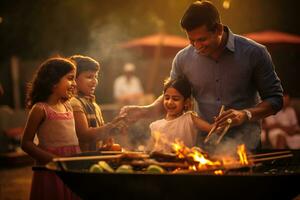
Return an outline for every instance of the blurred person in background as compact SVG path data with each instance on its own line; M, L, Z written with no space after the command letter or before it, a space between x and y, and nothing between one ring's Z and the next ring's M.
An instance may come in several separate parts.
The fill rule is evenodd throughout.
M90 57L81 55L74 55L70 57L70 60L74 62L77 68L76 79L76 92L75 97L71 98L71 103L73 110L77 135L79 140L80 147L82 152L89 151L95 151L104 146L105 145L108 150L121 150L121 147L114 143L111 134L112 132L117 130L119 131L127 127L124 122L122 117L117 117L110 122L104 124L104 122L100 106L96 103L95 98L95 91L98 84L99 73L100 69L100 65L97 61Z
M123 74L116 78L113 89L114 97L117 103L121 105L127 105L140 104L141 100L144 96L144 92L143 87L140 80L136 75L135 77L135 65L132 63L126 63L123 68Z
M266 47L242 36L232 33L230 29L221 23L219 12L213 4L207 1L196 1L188 7L183 16L180 23L191 44L178 52L173 61L170 77L174 79L180 76L185 76L191 84L193 95L198 105L198 115L210 123L214 121L221 127L226 126L228 120L232 121L231 127L221 142L224 146L227 142L238 144L238 143L244 143L248 149L253 150L261 148L261 119L278 112L282 107L282 88L280 80L275 72L273 63L270 55ZM126 113L131 122L132 121L163 113L163 98L161 95L156 101L149 105L145 106L126 106L121 109L121 114ZM204 139L208 133L201 132L198 136L198 145L204 145ZM225 105L225 111L219 116L217 116L222 105Z
M295 110L291 105L290 103L291 103L289 94L284 94L283 102L283 109L280 111L275 115L267 117L264 122L264 127L265 131L264 134L266 134L264 137L269 140L270 143L272 148L279 149L283 149L287 148L292 149L300 149L300 128L298 122L297 116Z

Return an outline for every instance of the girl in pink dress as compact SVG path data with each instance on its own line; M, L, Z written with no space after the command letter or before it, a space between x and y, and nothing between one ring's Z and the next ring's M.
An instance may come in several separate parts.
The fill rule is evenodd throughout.
M27 96L27 107L31 109L26 124L22 140L22 149L30 155L36 161L36 165L43 165L51 161L54 157L70 156L80 152L78 141L76 134L72 109L68 101L74 91L75 86L76 68L73 63L66 59L60 58L53 58L45 61L38 69L28 89ZM79 199L61 180L54 172L42 171L34 171L33 175L30 199L52 199ZM39 141L38 146L34 142L34 138L36 134Z

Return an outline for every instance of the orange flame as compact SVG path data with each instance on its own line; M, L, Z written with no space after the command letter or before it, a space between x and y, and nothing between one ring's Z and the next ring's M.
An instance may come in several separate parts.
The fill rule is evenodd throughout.
M222 170L215 170L214 173L216 175L223 175L224 173L224 171Z
M180 158L186 158L187 155L189 151L190 151L188 147L185 146L183 142L178 140L177 138L175 141L175 143L172 143L172 148L175 152L179 159Z
M240 145L237 147L237 153L239 157L240 161L240 164L244 165L248 165L249 163L246 152L246 149L244 144Z
M212 162L214 161L209 160L205 154L201 152L201 149L197 148L193 148L191 149L185 146L183 142L178 140L175 140L175 143L172 143L172 147L176 154L179 158L192 158L192 160L199 164L191 164L193 165L189 166L189 169L195 171L203 169L205 169L209 166L219 166L221 165L220 161Z
M189 163L189 170L194 171L199 171L209 169L216 169L213 174L220 175L224 175L224 171L220 168L223 167L231 167L239 165L248 165L249 163L247 156L246 148L244 144L240 145L238 145L237 149L237 153L239 157L239 159L233 156L223 156L217 160L215 161L208 159L208 155L201 150L201 149L196 147L190 148L186 147L182 141L177 140L176 139L174 143L172 143L172 147L176 154L178 158L184 158L191 161L194 161Z
M202 167L213 166L218 166L222 164L218 161L216 161L214 162L206 158L204 154L196 150L192 150L192 151L189 155L188 153L188 157L192 157L194 161L199 163L198 168L199 169L204 168Z

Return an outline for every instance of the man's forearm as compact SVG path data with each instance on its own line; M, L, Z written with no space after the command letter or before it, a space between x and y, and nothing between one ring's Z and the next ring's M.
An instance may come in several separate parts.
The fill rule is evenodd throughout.
M266 101L262 101L262 102L256 105L255 107L247 109L248 110L251 112L252 116L251 121L256 121L264 118L274 114L277 112L275 111L270 103Z
M165 113L165 111L163 107L163 95L162 95L158 97L152 104L145 106L146 111L144 116L147 117L157 117Z

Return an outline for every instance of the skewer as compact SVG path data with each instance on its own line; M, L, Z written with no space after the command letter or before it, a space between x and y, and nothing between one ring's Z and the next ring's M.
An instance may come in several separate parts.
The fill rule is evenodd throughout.
M145 152L137 151L100 151L100 154L103 155L110 155L125 154L145 154Z
M286 151L273 152L265 153L257 154L247 155L248 158L253 158L258 157L269 156L281 154L287 154L292 152L288 150Z
M228 124L224 129L216 142L216 144L219 144L222 139L229 129L232 122L231 119L228 119L227 122Z
M90 160L94 160L98 159L105 160L116 159L121 158L121 154L117 155L112 155L96 156L86 156L70 157L66 157L54 158L53 160L54 162L59 161L63 162L64 161L75 161Z
M210 137L217 127L216 123L211 129L206 137L204 141L204 143L207 143ZM223 112L225 107L226 106L222 105L220 111L219 110L219 115L217 116L220 116Z
M53 160L54 162L59 161L61 162L66 161L74 161L91 160L107 160L118 159L123 158L130 157L130 152L129 154L125 154L126 153L122 154L114 155L109 155L91 156L87 156L69 157L64 157L54 158ZM132 154L133 158L135 158L134 155L138 156L136 158L149 158L149 155L145 154L146 155L138 154Z
M285 154L287 155L273 156L262 158L253 159L249 159L249 161L254 162L258 162L272 160L291 157L294 155L292 154Z

